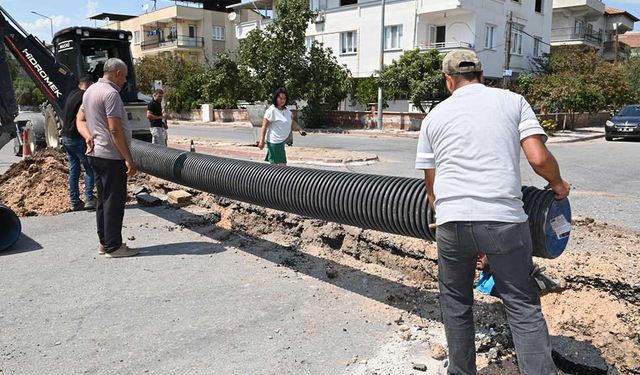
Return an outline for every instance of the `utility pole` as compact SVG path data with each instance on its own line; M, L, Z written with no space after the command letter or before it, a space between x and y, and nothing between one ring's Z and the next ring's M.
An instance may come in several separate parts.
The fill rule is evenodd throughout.
M615 52L614 63L617 63L618 59L619 41L618 37L619 33L618 34L619 23L614 23L615 35Z
M380 75L384 67L384 54L385 32L385 0L381 0L381 24L380 45L379 68ZM383 91L382 82L380 82L378 89L378 102L377 109L378 113L377 120L377 126L378 130L382 130L383 114Z
M508 83L509 77L506 76L506 71L510 69L510 61L512 45L512 36L513 18L513 14L510 10L509 15L509 19L507 20L506 31L505 55L503 75L503 88L506 88Z

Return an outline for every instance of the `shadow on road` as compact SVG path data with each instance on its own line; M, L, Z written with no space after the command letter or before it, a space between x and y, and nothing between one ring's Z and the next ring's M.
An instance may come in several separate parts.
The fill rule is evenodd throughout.
M181 255L207 255L220 253L226 250L222 245L204 241L200 242L194 242L184 242L151 246L145 247L135 247L139 252L138 256L158 256Z
M13 255L26 252L34 251L44 249L41 245L30 237L23 233L20 236L20 237L16 243L8 250L3 252L0 252L0 256L6 256Z

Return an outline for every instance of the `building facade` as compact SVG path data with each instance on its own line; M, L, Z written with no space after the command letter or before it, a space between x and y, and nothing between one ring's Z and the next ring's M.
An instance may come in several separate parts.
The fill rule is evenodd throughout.
M188 60L203 63L214 58L222 52L236 50L239 42L235 35L234 23L229 19L229 14L226 10L210 10L198 7L179 5L174 5L142 14L138 16L127 16L119 15L118 20L107 23L106 28L121 29L132 32L133 38L131 45L132 54L134 59L151 55L171 55L180 56ZM249 10L236 13L237 20L243 22L261 18L259 14Z

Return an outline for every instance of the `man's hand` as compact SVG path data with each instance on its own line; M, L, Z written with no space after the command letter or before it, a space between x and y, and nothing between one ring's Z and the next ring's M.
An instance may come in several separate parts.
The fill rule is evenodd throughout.
M265 141L263 140L261 140L258 145L259 149L262 150L264 149L265 145Z
M135 175L137 172L137 168L133 160L127 160L125 161L127 168L127 176L131 177Z
M85 155L89 155L93 153L94 147L94 142L92 138L90 138L86 140L86 150Z
M551 189L555 194L555 199L557 200L561 200L567 197L568 197L571 188L569 183L564 180L562 180L558 183L554 184L550 184L545 187L547 189Z

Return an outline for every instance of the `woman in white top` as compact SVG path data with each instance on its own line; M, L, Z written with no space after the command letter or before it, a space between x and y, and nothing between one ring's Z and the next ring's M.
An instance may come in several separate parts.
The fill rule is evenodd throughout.
M292 114L290 110L286 108L288 100L288 94L284 88L278 88L274 94L273 100L273 104L266 110L262 124L261 139L259 143L259 147L262 151L266 145L268 150L265 160L276 165L286 165L287 163L285 148L285 142L289 135L292 128L297 131L304 137L306 134L296 121L292 120Z

